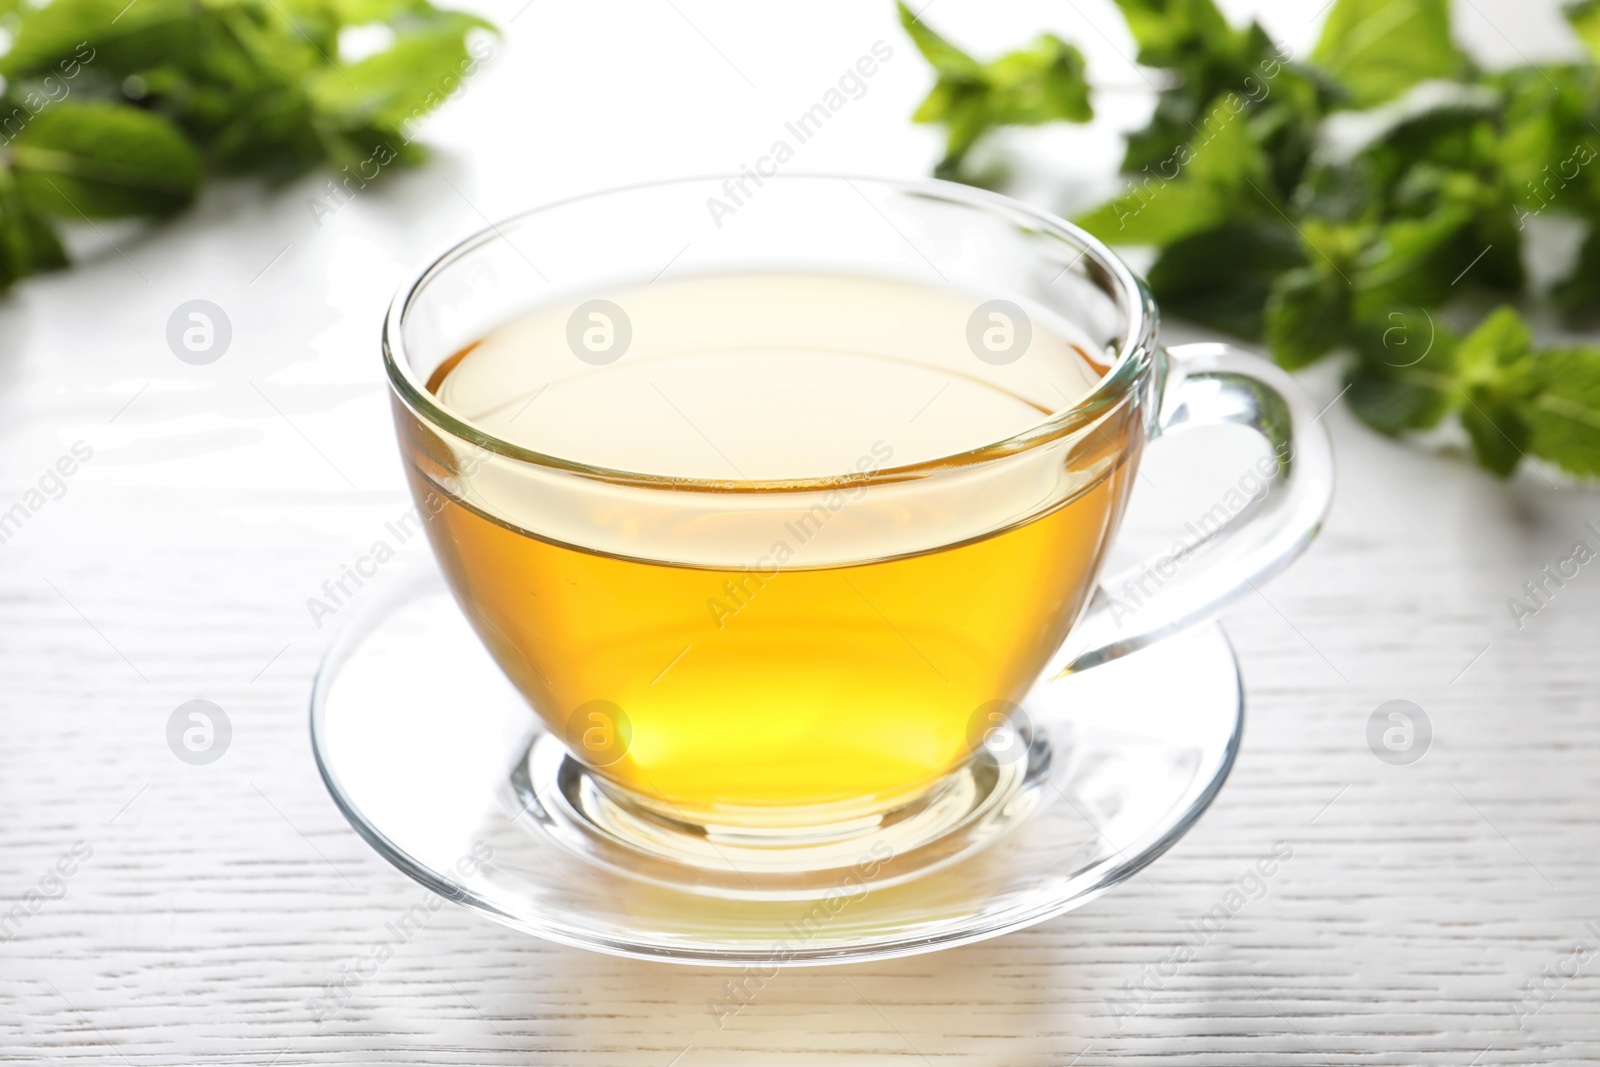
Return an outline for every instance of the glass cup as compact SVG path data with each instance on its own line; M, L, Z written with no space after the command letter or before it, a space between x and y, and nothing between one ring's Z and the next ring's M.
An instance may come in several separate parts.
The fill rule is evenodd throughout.
M581 197L521 214L454 247L397 296L384 327L384 353L406 472L440 566L467 618L536 714L541 745L561 747L548 783L594 830L638 850L701 866L808 871L854 858L868 833L902 853L973 825L1022 790L1050 749L1026 716L1028 692L1043 681L1124 656L1206 617L1292 560L1315 535L1332 495L1330 448L1303 394L1273 365L1215 343L1162 349L1151 296L1120 258L1073 225L998 195L958 185L812 175L666 181ZM1248 426L1267 443L1258 494L1206 522L1175 551L1139 570L1135 593L1100 573L1147 443L1191 427Z

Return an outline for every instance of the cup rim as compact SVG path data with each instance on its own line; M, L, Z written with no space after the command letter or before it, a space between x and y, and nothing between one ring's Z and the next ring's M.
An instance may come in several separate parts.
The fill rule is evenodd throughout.
M555 471L634 487L713 492L810 492L836 489L843 480L853 487L892 483L980 465L1033 450L1076 432L1122 401L1153 362L1158 311L1146 286L1108 246L1071 222L1002 194L940 179L903 179L822 172L786 172L765 180L791 182L827 180L869 184L1010 216L1075 246L1108 279L1125 321L1117 357L1089 393L1077 402L1006 438L945 456L865 472L785 479L695 478L638 472L586 463L533 450L491 434L440 404L416 373L406 355L403 333L408 312L429 282L476 249L497 240L509 240L504 231L540 214L589 200L669 186L722 181L739 175L715 173L645 181L588 192L530 208L488 225L449 247L395 293L382 327L382 354L391 389L424 421L495 455Z

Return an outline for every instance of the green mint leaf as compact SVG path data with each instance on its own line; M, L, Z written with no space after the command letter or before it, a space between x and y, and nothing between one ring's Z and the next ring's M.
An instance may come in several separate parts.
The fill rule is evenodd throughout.
M1233 52L1237 46L1237 34L1211 0L1116 0L1139 47L1137 59L1140 64L1156 68L1182 67Z
M295 16L275 3L270 6L234 5L221 7L202 22L202 49L195 62L186 69L200 81L232 88L296 86L301 79L332 64L337 58L337 26L330 19Z
M1459 415L1483 464L1498 473L1507 474L1526 453L1553 461L1571 473L1587 476L1600 475L1600 348L1583 344L1536 352L1528 325L1510 308L1500 308L1487 317L1457 348L1453 379L1462 401Z
M1180 239L1165 247L1147 277L1151 288L1164 312L1247 339L1258 338L1262 331L1265 306L1277 275L1306 264L1296 233L1285 223L1264 218L1251 222L1231 222L1217 228Z
M7 219L6 241L10 257L22 267L22 275L40 273L65 268L68 264L67 255L59 237L48 220L19 199L14 214Z
M1356 270L1356 315L1363 320L1375 319L1394 309L1438 305L1452 287L1450 282L1468 267L1477 249L1471 249L1465 238L1473 221L1470 209L1462 205L1447 205L1425 217L1400 219L1379 228L1371 245L1363 252Z
M140 70L138 105L162 113L176 122L201 151L209 168L226 173L249 173L277 181L303 172L327 157L327 146L302 86L305 79L328 64L309 29L304 36L292 25L287 11L238 2L213 10L204 10L195 27L201 41L192 60Z
M1208 2L1202 5L1199 19L1189 18L1188 4L1138 4L1136 13L1144 22L1139 57L1142 64L1169 70L1178 84L1161 92L1148 127L1127 135L1128 149L1122 169L1131 173L1159 163L1205 128L1229 118L1213 110L1221 98L1234 97L1241 103L1264 100L1270 95L1271 87L1286 70L1270 40L1256 25L1239 32L1226 25ZM1169 17L1159 14L1164 7L1173 9Z
M1228 218L1228 201L1211 186L1196 181L1175 181L1162 185L1141 185L1120 197L1074 220L1079 226L1108 243L1120 245L1168 245L1193 234L1216 228Z
M1377 178L1366 159L1358 157L1349 161L1335 164L1325 163L1310 167L1295 192L1294 211L1297 216L1312 217L1331 223L1375 222L1381 213Z
M11 80L23 75L48 75L75 74L83 65L100 75L119 79L143 68L193 58L197 40L195 6L188 0L140 0L130 6L126 0L54 0L42 8L24 10L10 51L0 58L0 74Z
M1454 387L1460 398L1458 414L1481 464L1503 477L1510 474L1529 447L1530 428L1519 412L1538 388L1530 328L1512 308L1502 306L1489 315L1457 345L1454 355Z
M308 50L317 56L320 65L330 65L339 61L338 34L340 26L334 5L326 0L242 0L241 8L257 19L284 43ZM241 0L212 0L220 5L215 9L226 13L233 4L240 4Z
M983 79L983 65L948 41L924 23L902 2L898 2L897 8L901 24L919 51L932 66L941 81L982 83Z
M1398 115L1361 149L1359 160L1370 172L1379 200L1387 209L1415 168L1429 166L1435 171L1475 173L1493 168L1497 162L1491 124L1496 120L1499 98L1489 93L1462 93L1459 97Z
M472 29L491 29L489 24L475 17L453 12L435 12L426 18L400 26L394 45L357 63L319 71L308 80L307 93L318 115L342 131L372 132L378 138L393 139L395 150L410 142L420 124L458 90L463 81L475 75L483 58L468 51L466 37Z
M1223 102L1219 104L1232 119L1224 118L1215 132L1207 128L1198 133L1188 146L1193 152L1193 159L1188 165L1188 175L1191 180L1207 184L1235 195L1243 202L1250 203L1250 194L1260 201L1262 186L1267 183L1267 163L1260 147L1253 138L1248 123L1240 119L1232 104Z
M1005 55L986 65L985 73L990 89L990 112L995 125L1036 125L1054 121L1087 122L1094 118L1085 73L1085 60L1077 48L1050 34L1043 34L1026 48Z
M1458 339L1438 325L1427 311L1392 312L1380 323L1358 325L1349 334L1357 359L1347 377L1347 398L1357 416L1374 429L1389 436L1434 427L1459 404L1460 394L1454 389L1453 364Z
M1600 132L1591 125L1593 108L1600 97L1600 74L1592 63L1577 65L1550 65L1541 69L1523 68L1496 75L1491 82L1504 98L1495 121L1501 128L1493 163L1503 174L1522 215L1536 215L1545 211L1589 217L1600 217L1600 181L1587 172L1600 151Z
M1285 64L1273 78L1267 80L1262 70L1270 71L1275 60L1261 60L1245 87L1263 98L1249 106L1252 131L1268 157L1271 178L1281 199L1288 200L1302 179L1317 148L1322 117L1338 94L1332 83L1321 80L1314 73Z
M342 25L356 26L382 22L392 22L408 14L424 14L431 8L426 0L326 0L336 22Z
M937 176L959 179L960 166L966 154L990 126L987 98L988 90L982 64L943 38L914 15L904 3L897 3L900 21L915 45L936 71L936 82L912 116L915 123L944 125L946 133L945 156L934 169Z
M1350 321L1350 287L1327 271L1310 265L1280 275L1273 284L1265 308L1265 336L1275 358L1284 368L1297 369L1315 362L1345 340Z
M1388 101L1422 80L1455 77L1463 73L1467 62L1452 40L1448 0L1336 0L1312 55L1312 60L1339 80L1349 91L1356 105L1366 107Z
M1576 346L1542 352L1535 360L1536 374L1542 389L1518 408L1518 413L1529 429L1527 447L1532 453L1556 463L1571 473L1587 476L1600 476L1600 348L1593 346Z
M1056 121L1087 122L1093 117L1083 57L1077 49L1052 35L1043 34L1027 47L984 64L954 46L917 18L902 2L898 8L903 27L937 74L936 83L912 117L915 122L945 125L947 142L945 156L935 171L942 176L956 177L963 158L982 135L994 127L1038 125Z
M1452 407L1447 394L1424 383L1362 365L1356 365L1347 376L1348 390L1344 396L1358 417L1370 427L1389 436L1398 436L1407 431L1431 428L1439 423Z
M1496 387L1508 368L1520 367L1531 358L1533 349L1531 330L1513 308L1503 306L1497 309L1480 322L1478 326L1461 341L1455 351L1455 369L1460 385L1470 389Z
M1370 236L1369 228L1306 217L1295 227L1307 266L1282 274L1273 285L1266 307L1265 335L1276 359L1282 366L1297 368L1309 365L1349 340L1355 308L1357 262Z
M16 178L23 199L40 210L67 217L163 216L182 208L193 198L200 180L200 158L173 123L157 115L119 104L62 102L41 111L10 145Z
M1460 421L1467 433L1474 451L1481 465L1501 477L1508 477L1527 453L1529 429L1512 407L1483 400L1470 402L1459 410Z
M0 168L0 288L28 275L66 266L66 256L59 239L47 221L31 208L23 199L11 173Z
M1165 91L1158 98L1156 108L1148 125L1142 129L1128 133L1125 139L1126 147L1121 169L1124 174L1147 176L1172 158L1179 148L1187 144L1194 132L1192 122L1199 105L1185 93Z
M1565 6L1564 11L1569 22L1580 39L1596 59L1600 61L1600 0L1579 0Z
M1217 103L1224 101L1245 108L1256 141L1266 150L1274 198L1286 198L1299 179L1315 143L1315 127L1329 100L1341 92L1335 84L1288 62L1289 50L1279 48L1257 23L1240 30L1230 26L1210 0L1118 0L1139 47L1139 63L1172 71L1178 83L1161 93L1148 127L1128 135L1123 172L1141 176L1158 170L1195 136L1207 136L1219 118Z
M1230 220L1247 219L1274 209L1263 187L1270 186L1265 156L1253 139L1246 121L1229 111L1230 120L1177 149L1160 172L1135 178L1132 188L1121 197L1077 219L1078 224L1110 243L1129 245L1164 245L1214 228Z
M1561 311L1573 318L1593 318L1600 310L1600 226L1592 225L1581 246L1579 255L1570 272L1553 286L1550 295L1552 300Z

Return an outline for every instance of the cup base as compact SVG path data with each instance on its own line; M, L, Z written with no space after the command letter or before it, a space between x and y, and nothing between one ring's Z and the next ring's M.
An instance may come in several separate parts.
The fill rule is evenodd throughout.
M526 703L495 666L431 565L370 599L338 633L319 671L310 707L313 750L329 793L357 831L386 859L429 889L515 929L566 944L635 958L761 968L889 958L961 944L1022 928L1086 903L1155 859L1185 833L1219 790L1235 758L1242 724L1242 698L1235 660L1218 626L1202 625L1100 668L1041 683L1023 702L1030 728L1024 744L985 754L919 802L867 822L810 827L810 837L753 838L748 828L676 823L610 794L534 724Z
M512 787L523 810L539 809L541 825L560 827L561 837L584 854L599 856L616 847L681 865L744 878L753 894L792 892L791 875L804 879L855 866L874 848L894 854L901 875L953 857L1003 832L1027 805L1018 798L1040 787L1048 772L1053 750L1047 738L1028 730L1013 759L997 760L985 749L912 801L885 812L865 815L822 809L810 819L794 816L759 827L750 817L726 822L693 819L681 812L668 814L645 798L637 798L576 762L553 734L539 732L511 776Z

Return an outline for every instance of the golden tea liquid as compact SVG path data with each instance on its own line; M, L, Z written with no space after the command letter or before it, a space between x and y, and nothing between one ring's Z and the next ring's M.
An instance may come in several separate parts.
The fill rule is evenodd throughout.
M447 409L489 434L546 456L667 479L647 486L562 472L512 470L500 457L452 456L402 407L411 476L439 559L479 634L546 724L609 779L690 815L914 797L972 753L974 714L995 700L1020 701L1075 620L1122 508L1141 429L1108 424L1079 461L1037 456L880 487L867 485L872 472L954 456L1024 431L1088 393L1106 370L1100 357L1058 324L1034 322L1026 354L1001 366L975 355L968 328L981 298L905 281L822 274L702 276L612 293L598 320L574 303L530 313L443 362L428 385ZM574 322L601 343L627 333L621 355L572 346ZM810 492L752 491L744 483L827 478Z

